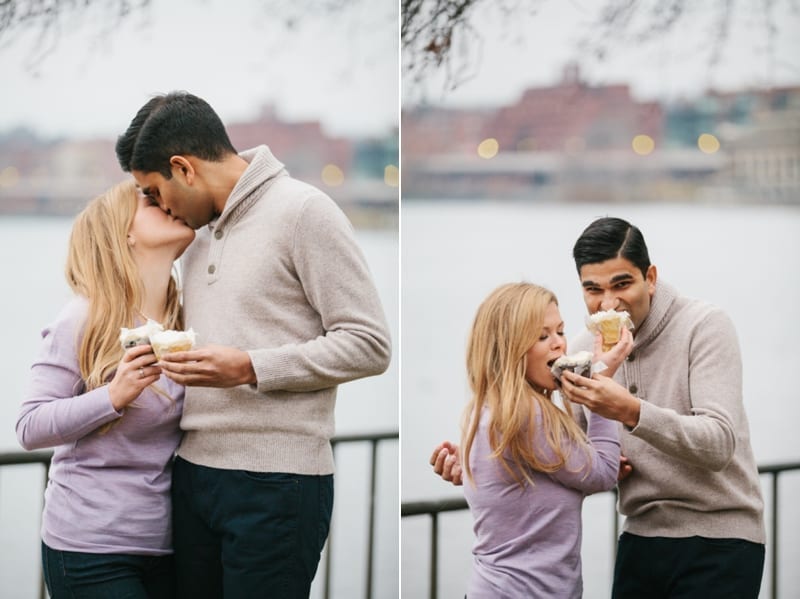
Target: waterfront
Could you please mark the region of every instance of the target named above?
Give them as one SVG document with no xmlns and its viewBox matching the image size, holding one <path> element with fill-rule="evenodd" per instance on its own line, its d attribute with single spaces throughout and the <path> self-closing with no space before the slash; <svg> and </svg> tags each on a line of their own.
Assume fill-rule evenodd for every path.
<svg viewBox="0 0 800 599">
<path fill-rule="evenodd" d="M 744 364 L 744 390 L 753 447 L 758 464 L 800 459 L 800 442 L 794 430 L 800 414 L 800 392 L 786 381 L 800 358 L 800 322 L 796 317 L 800 280 L 797 262 L 800 251 L 800 208 L 788 206 L 585 204 L 547 204 L 449 201 L 404 201 L 402 208 L 402 335 L 403 339 L 402 398 L 402 500 L 407 501 L 457 496 L 461 492 L 435 478 L 427 464 L 431 449 L 442 439 L 458 440 L 458 422 L 467 397 L 464 361 L 466 336 L 477 306 L 494 287 L 506 281 L 527 280 L 548 286 L 558 294 L 568 337 L 582 329 L 585 311 L 571 255 L 572 244 L 584 227 L 596 217 L 608 215 L 624 217 L 642 228 L 660 275 L 688 296 L 703 298 L 725 309 L 736 323 Z M 583 567 L 586 599 L 604 598 L 609 596 L 612 564 L 611 495 L 590 496 L 584 504 Z M 471 556 L 472 533 L 469 512 L 453 512 L 440 517 L 440 597 L 463 597 Z M 779 587 L 785 597 L 800 590 L 800 574 L 794 566 L 800 558 L 800 545 L 795 534 L 800 528 L 800 475 L 791 473 L 781 477 L 782 526 Z M 429 564 L 429 521 L 425 518 L 403 519 L 401 560 L 403 597 L 425 597 Z"/>
<path fill-rule="evenodd" d="M 58 218 L 0 217 L 0 250 L 6 269 L 0 296 L 0 307 L 5 317 L 1 372 L 6 391 L 4 401 L 0 403 L 0 451 L 19 451 L 13 428 L 25 389 L 28 370 L 39 347 L 41 330 L 71 295 L 62 275 L 71 219 Z M 0 536 L 5 540 L 0 550 L 0 596 L 4 599 L 31 599 L 38 596 L 39 532 L 38 527 L 42 489 L 42 469 L 32 466 L 15 466 L 0 469 Z M 367 477 L 369 445 L 361 447 L 342 447 L 337 450 L 337 470 L 333 541 L 334 548 L 331 580 L 333 597 L 352 597 L 361 595 L 365 577 L 368 500 Z M 398 361 L 396 357 L 385 375 L 340 386 L 336 407 L 337 434 L 398 430 Z M 398 580 L 398 523 L 397 443 L 383 443 L 378 454 L 378 493 L 376 501 L 376 518 L 374 591 L 378 597 L 395 597 Z M 357 230 L 357 236 L 372 271 L 388 318 L 397 356 L 398 322 L 398 239 L 395 229 Z M 320 585 L 315 581 L 311 597 L 320 597 Z"/>
</svg>

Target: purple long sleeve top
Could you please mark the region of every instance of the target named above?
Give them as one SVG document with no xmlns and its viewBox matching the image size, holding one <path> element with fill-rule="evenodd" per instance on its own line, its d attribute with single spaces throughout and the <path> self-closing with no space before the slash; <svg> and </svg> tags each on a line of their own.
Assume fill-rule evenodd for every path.
<svg viewBox="0 0 800 599">
<path fill-rule="evenodd" d="M 488 442 L 489 409 L 484 409 L 469 458 L 474 480 L 466 480 L 463 489 L 474 520 L 473 565 L 467 593 L 469 599 L 527 598 L 532 597 L 565 598 L 576 599 L 582 596 L 581 556 L 581 511 L 583 499 L 587 495 L 612 488 L 616 482 L 620 456 L 619 425 L 594 414 L 590 415 L 588 424 L 589 456 L 577 447 L 573 447 L 566 466 L 554 473 L 531 472 L 535 484 L 522 488 L 507 472 L 498 460 L 490 457 L 492 452 Z M 537 413 L 536 429 L 531 439 L 538 454 L 548 460 L 553 454 L 543 437 L 541 415 Z"/>
<path fill-rule="evenodd" d="M 63 309 L 54 322 L 43 331 L 43 344 L 31 371 L 30 386 L 16 425 L 18 440 L 26 450 L 55 447 L 45 497 L 42 530 L 43 541 L 53 549 L 91 553 L 114 553 L 148 555 L 164 555 L 172 552 L 170 492 L 172 460 L 181 436 L 179 424 L 183 400 L 183 388 L 163 376 L 156 384 L 145 389 L 137 399 L 122 412 L 117 412 L 111 404 L 107 385 L 87 392 L 79 370 L 77 353 L 88 308 L 88 301 L 77 297 Z M 103 434 L 98 428 L 121 417 L 121 421 Z M 155 392 L 154 386 L 164 393 Z"/>
</svg>

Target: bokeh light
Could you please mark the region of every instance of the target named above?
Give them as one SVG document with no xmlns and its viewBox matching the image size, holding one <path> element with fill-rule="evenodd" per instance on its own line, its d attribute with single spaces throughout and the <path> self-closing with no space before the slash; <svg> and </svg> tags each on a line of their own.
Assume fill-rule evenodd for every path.
<svg viewBox="0 0 800 599">
<path fill-rule="evenodd" d="M 699 136 L 697 142 L 698 148 L 703 152 L 708 154 L 712 154 L 716 152 L 720 149 L 720 143 L 718 139 L 712 134 L 704 133 Z"/>
<path fill-rule="evenodd" d="M 324 184 L 333 187 L 341 185 L 344 181 L 344 173 L 341 168 L 333 164 L 326 164 L 322 170 L 321 177 Z"/>
<path fill-rule="evenodd" d="M 486 159 L 490 159 L 494 157 L 498 154 L 499 150 L 499 145 L 498 141 L 494 138 L 487 138 L 480 142 L 477 149 L 477 152 L 480 157 Z"/>
<path fill-rule="evenodd" d="M 385 167 L 384 172 L 384 181 L 387 186 L 394 187 L 399 187 L 399 170 L 397 166 L 389 164 Z"/>
<path fill-rule="evenodd" d="M 653 152 L 655 145 L 653 138 L 644 134 L 639 134 L 634 137 L 632 141 L 632 148 L 635 153 L 642 156 L 646 156 Z"/>
</svg>

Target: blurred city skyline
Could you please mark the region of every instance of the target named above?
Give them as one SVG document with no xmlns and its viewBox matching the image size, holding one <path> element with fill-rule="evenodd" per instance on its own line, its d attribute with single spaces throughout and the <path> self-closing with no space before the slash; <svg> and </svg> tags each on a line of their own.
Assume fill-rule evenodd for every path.
<svg viewBox="0 0 800 599">
<path fill-rule="evenodd" d="M 61 14 L 56 38 L 41 40 L 39 27 L 4 36 L 0 42 L 0 70 L 5 91 L 0 114 L 0 133 L 24 128 L 46 137 L 114 137 L 124 130 L 139 107 L 152 95 L 182 89 L 207 99 L 225 122 L 244 122 L 257 117 L 265 105 L 272 105 L 283 121 L 319 121 L 328 135 L 353 138 L 383 136 L 397 129 L 399 113 L 399 64 L 397 32 L 398 6 L 393 0 L 359 1 L 303 13 L 298 18 L 287 3 L 272 3 L 268 6 L 257 0 L 241 0 L 234 8 L 222 0 L 151 0 L 116 23 L 108 8 L 93 5 Z"/>
</svg>

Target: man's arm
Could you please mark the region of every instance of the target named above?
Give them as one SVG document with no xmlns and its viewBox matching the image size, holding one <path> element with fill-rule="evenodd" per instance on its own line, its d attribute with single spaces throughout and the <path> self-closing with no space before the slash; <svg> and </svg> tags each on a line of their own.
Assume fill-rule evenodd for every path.
<svg viewBox="0 0 800 599">
<path fill-rule="evenodd" d="M 746 426 L 742 399 L 741 358 L 733 324 L 721 310 L 713 309 L 694 329 L 689 347 L 688 366 L 688 386 L 691 399 L 691 414 L 682 414 L 668 407 L 660 407 L 651 402 L 641 401 L 615 382 L 602 376 L 589 379 L 567 374 L 569 383 L 564 385 L 565 393 L 573 400 L 604 416 L 621 421 L 631 430 L 631 434 L 645 441 L 662 452 L 697 466 L 714 471 L 721 471 L 732 459 L 736 442 L 736 431 Z M 660 389 L 652 389 L 651 393 L 657 394 Z"/>
<path fill-rule="evenodd" d="M 165 373 L 178 383 L 197 386 L 228 387 L 244 384 L 256 385 L 259 391 L 312 391 L 332 387 L 351 380 L 382 373 L 388 367 L 391 355 L 391 344 L 389 332 L 382 306 L 364 257 L 356 242 L 351 224 L 331 199 L 319 192 L 304 199 L 304 206 L 296 223 L 286 223 L 294 228 L 291 255 L 291 263 L 308 302 L 320 316 L 324 333 L 304 342 L 286 344 L 278 347 L 253 349 L 246 351 L 224 346 L 207 346 L 197 350 L 167 355 L 159 362 Z"/>
</svg>

